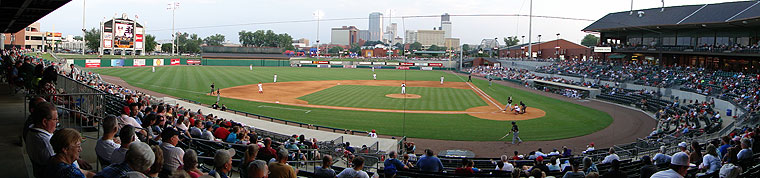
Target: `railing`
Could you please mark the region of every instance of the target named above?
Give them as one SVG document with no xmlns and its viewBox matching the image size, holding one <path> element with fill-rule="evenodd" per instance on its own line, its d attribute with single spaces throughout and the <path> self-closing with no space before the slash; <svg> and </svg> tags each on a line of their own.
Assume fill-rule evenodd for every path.
<svg viewBox="0 0 760 178">
<path fill-rule="evenodd" d="M 728 47 L 721 48 L 711 47 L 704 47 L 682 46 L 656 46 L 652 47 L 648 46 L 639 46 L 635 47 L 613 47 L 613 51 L 615 50 L 632 51 L 665 51 L 686 52 L 690 52 L 713 53 L 724 53 L 747 54 L 760 54 L 760 49 L 756 48 L 744 48 L 736 49 Z"/>
</svg>

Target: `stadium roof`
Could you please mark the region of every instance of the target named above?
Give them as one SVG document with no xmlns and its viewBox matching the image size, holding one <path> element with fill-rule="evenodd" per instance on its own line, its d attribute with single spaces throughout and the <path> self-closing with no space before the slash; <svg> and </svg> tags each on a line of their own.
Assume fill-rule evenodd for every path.
<svg viewBox="0 0 760 178">
<path fill-rule="evenodd" d="M 18 0 L 14 1 L 0 1 L 0 32 L 5 33 L 15 33 L 25 28 L 55 10 L 71 1 L 72 0 Z"/>
<path fill-rule="evenodd" d="M 709 24 L 731 24 L 731 26 L 760 26 L 760 1 L 739 1 L 737 2 L 731 2 L 712 4 L 676 6 L 668 7 L 637 10 L 629 11 L 610 13 L 583 29 L 583 31 L 591 31 L 595 32 L 619 30 L 627 28 L 636 29 L 647 29 L 647 27 L 661 28 L 679 26 L 706 26 Z"/>
</svg>

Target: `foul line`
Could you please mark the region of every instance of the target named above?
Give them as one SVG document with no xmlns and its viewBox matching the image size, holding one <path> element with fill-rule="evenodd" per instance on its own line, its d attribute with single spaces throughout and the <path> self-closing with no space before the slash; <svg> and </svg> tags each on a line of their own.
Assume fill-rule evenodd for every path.
<svg viewBox="0 0 760 178">
<path fill-rule="evenodd" d="M 472 88 L 477 93 L 483 95 L 485 99 L 486 99 L 493 104 L 498 108 L 500 109 L 498 110 L 502 110 L 504 109 L 500 107 L 500 104 L 495 103 L 491 98 L 490 96 L 480 89 L 474 86 L 468 82 L 465 83 Z"/>
<path fill-rule="evenodd" d="M 307 112 L 307 114 L 311 112 L 311 110 L 305 110 L 301 109 L 289 108 L 282 107 L 272 106 L 260 105 L 258 106 L 259 108 L 263 107 L 274 108 L 281 109 L 290 110 L 305 111 L 306 114 Z"/>
</svg>

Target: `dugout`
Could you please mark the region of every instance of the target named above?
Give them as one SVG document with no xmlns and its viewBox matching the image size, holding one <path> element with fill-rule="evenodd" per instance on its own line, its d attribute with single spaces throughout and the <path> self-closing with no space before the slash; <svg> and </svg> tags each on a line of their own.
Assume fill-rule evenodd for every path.
<svg viewBox="0 0 760 178">
<path fill-rule="evenodd" d="M 561 83 L 549 81 L 538 80 L 532 79 L 528 79 L 528 83 L 538 89 L 554 93 L 560 93 L 567 89 L 572 90 L 576 90 L 580 94 L 580 98 L 595 98 L 601 93 L 599 89 L 590 88 L 572 85 Z"/>
</svg>

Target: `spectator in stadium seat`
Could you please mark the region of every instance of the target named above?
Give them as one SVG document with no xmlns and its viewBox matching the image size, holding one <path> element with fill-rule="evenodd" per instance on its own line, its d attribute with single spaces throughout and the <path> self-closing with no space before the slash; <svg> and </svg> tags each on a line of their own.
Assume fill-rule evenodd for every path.
<svg viewBox="0 0 760 178">
<path fill-rule="evenodd" d="M 233 166 L 232 165 L 232 158 L 235 154 L 235 150 L 231 148 L 226 150 L 220 149 L 215 152 L 214 161 L 214 170 L 210 171 L 209 175 L 218 177 L 223 178 L 227 178 L 231 171 Z"/>
<path fill-rule="evenodd" d="M 221 123 L 220 126 L 221 127 L 216 128 L 216 130 L 214 132 L 214 136 L 219 139 L 224 140 L 226 140 L 227 136 L 231 133 L 230 132 L 227 128 L 231 127 L 231 123 L 228 121 Z"/>
<path fill-rule="evenodd" d="M 184 152 L 181 148 L 175 146 L 179 143 L 178 132 L 172 128 L 166 128 L 161 134 L 161 136 L 163 143 L 161 143 L 160 147 L 163 152 L 163 170 L 161 170 L 161 174 L 170 175 L 171 173 L 182 165 Z"/>
<path fill-rule="evenodd" d="M 439 172 L 443 171 L 444 167 L 440 159 L 435 156 L 432 150 L 428 149 L 425 149 L 425 156 L 418 159 L 416 166 L 417 167 L 422 171 L 431 172 Z"/>
<path fill-rule="evenodd" d="M 315 171 L 314 173 L 316 178 L 334 178 L 336 175 L 335 171 L 331 168 L 332 162 L 332 157 L 329 155 L 324 155 L 322 159 L 322 165 L 318 167 L 315 167 Z"/>
<path fill-rule="evenodd" d="M 112 164 L 118 164 L 123 163 L 130 144 L 134 141 L 135 141 L 135 131 L 134 127 L 130 125 L 125 125 L 127 126 L 122 127 L 120 131 L 119 137 L 121 141 L 121 146 L 115 149 L 114 149 L 111 155 L 110 160 Z"/>
<path fill-rule="evenodd" d="M 351 153 L 352 153 L 352 154 L 356 152 L 356 151 L 352 146 L 351 148 L 350 142 L 345 142 L 345 149 Z"/>
<path fill-rule="evenodd" d="M 514 166 L 510 163 L 509 162 L 508 157 L 505 155 L 501 155 L 500 160 L 500 162 L 498 162 L 496 168 L 494 169 L 507 172 L 511 172 L 514 170 Z"/>
<path fill-rule="evenodd" d="M 613 160 L 611 163 L 611 168 L 605 174 L 600 177 L 605 178 L 614 178 L 623 177 L 627 177 L 627 175 L 621 171 L 620 170 L 620 161 L 618 160 Z"/>
<path fill-rule="evenodd" d="M 569 158 L 567 157 L 572 157 L 572 150 L 568 148 L 566 147 L 568 146 L 563 146 L 562 157 Z"/>
<path fill-rule="evenodd" d="M 352 159 L 352 164 L 353 168 L 351 169 L 347 168 L 340 172 L 336 177 L 339 178 L 369 178 L 368 174 L 364 171 L 362 170 L 364 166 L 364 158 L 359 156 Z"/>
<path fill-rule="evenodd" d="M 116 116 L 110 115 L 103 119 L 102 127 L 103 129 L 103 135 L 97 142 L 95 148 L 96 154 L 100 162 L 104 165 L 111 165 L 111 155 L 115 149 L 120 147 L 120 140 L 114 140 L 115 135 L 118 130 L 117 121 Z"/>
<path fill-rule="evenodd" d="M 648 156 L 643 156 L 641 159 L 642 167 L 641 167 L 639 172 L 640 178 L 648 178 L 652 175 L 657 172 L 657 167 L 652 164 L 652 161 L 650 157 Z"/>
<path fill-rule="evenodd" d="M 268 167 L 264 161 L 260 160 L 256 160 L 250 163 L 249 163 L 247 168 L 248 176 L 247 178 L 263 178 L 267 177 L 269 172 Z M 333 175 L 331 178 L 335 177 L 333 173 Z"/>
<path fill-rule="evenodd" d="M 25 137 L 26 151 L 32 164 L 33 172 L 36 177 L 42 177 L 46 165 L 49 158 L 54 155 L 53 148 L 50 143 L 50 139 L 54 131 L 59 120 L 55 106 L 51 103 L 47 102 L 43 102 L 36 105 L 34 110 L 31 114 L 34 126 Z"/>
<path fill-rule="evenodd" d="M 191 178 L 197 178 L 205 174 L 201 171 L 197 168 L 198 163 L 197 154 L 195 151 L 196 150 L 188 149 L 183 156 L 183 164 L 179 170 L 186 172 Z"/>
<path fill-rule="evenodd" d="M 696 165 L 698 165 L 702 163 L 703 156 L 701 147 L 697 141 L 692 141 L 691 145 L 692 149 L 692 150 L 689 156 L 690 160 L 690 163 L 692 163 Z"/>
<path fill-rule="evenodd" d="M 655 155 L 653 159 L 654 159 L 654 164 L 658 166 L 665 165 L 669 164 L 671 159 L 672 158 L 668 155 L 664 154 L 666 150 L 667 147 L 665 146 L 661 146 L 659 149 L 658 153 L 656 154 Z"/>
<path fill-rule="evenodd" d="M 512 160 L 521 160 L 522 159 L 521 156 L 520 156 L 518 151 L 514 151 L 514 157 L 513 155 Z"/>
<path fill-rule="evenodd" d="M 277 151 L 271 147 L 272 142 L 271 138 L 268 137 L 264 139 L 264 148 L 259 149 L 259 152 L 257 156 L 258 159 L 261 160 L 269 161 L 277 156 Z"/>
<path fill-rule="evenodd" d="M 534 154 L 537 156 L 540 156 L 546 158 L 547 156 L 544 152 L 543 154 L 542 148 L 538 148 L 537 151 L 536 150 Z"/>
<path fill-rule="evenodd" d="M 543 162 L 543 157 L 539 156 L 537 157 L 536 157 L 534 165 L 529 171 L 529 172 L 533 172 L 533 170 L 539 169 L 543 172 L 545 173 L 550 171 L 548 167 Z"/>
<path fill-rule="evenodd" d="M 599 178 L 599 176 L 598 172 L 593 172 L 586 174 L 586 178 Z"/>
<path fill-rule="evenodd" d="M 295 172 L 294 168 L 287 164 L 288 156 L 288 150 L 282 148 L 277 151 L 277 161 L 275 162 L 271 162 L 268 166 L 270 173 L 269 177 L 272 178 L 295 178 L 297 177 L 297 173 Z"/>
<path fill-rule="evenodd" d="M 134 118 L 136 111 L 132 111 L 132 109 L 136 109 L 136 106 L 131 107 L 127 106 L 126 105 L 123 109 L 122 115 L 119 118 L 119 123 L 123 125 L 131 125 L 136 128 L 142 128 L 141 124 Z"/>
<path fill-rule="evenodd" d="M 730 147 L 724 157 L 724 163 L 722 167 L 720 168 L 719 173 L 719 177 L 722 178 L 734 178 L 739 177 L 740 172 L 743 172 L 742 168 L 738 165 L 737 152 L 738 154 L 738 148 L 734 147 Z"/>
<path fill-rule="evenodd" d="M 164 167 L 164 153 L 160 146 L 156 145 L 152 145 L 154 146 L 150 146 L 151 150 L 153 151 L 155 156 L 154 158 L 154 162 L 151 166 L 149 170 L 145 175 L 149 177 L 155 178 L 160 176 L 159 175 L 162 171 Z"/>
<path fill-rule="evenodd" d="M 721 141 L 722 145 L 720 146 L 718 150 L 718 154 L 720 154 L 720 157 L 722 161 L 724 156 L 727 152 L 729 147 L 731 147 L 730 142 L 730 137 L 728 136 L 723 136 L 722 138 L 721 136 Z"/>
<path fill-rule="evenodd" d="M 413 163 L 411 161 L 410 163 L 410 158 L 409 154 L 404 154 L 403 157 L 402 163 L 404 163 L 404 165 L 410 168 L 411 170 L 411 168 L 415 168 Z"/>
<path fill-rule="evenodd" d="M 79 157 L 81 150 L 81 136 L 79 132 L 70 128 L 65 128 L 54 133 L 50 139 L 50 143 L 55 153 L 48 162 L 42 177 L 55 178 L 82 178 L 86 177 L 90 178 L 94 176 L 94 173 L 81 169 L 74 164 L 74 163 Z"/>
<path fill-rule="evenodd" d="M 585 177 L 585 173 L 583 171 L 579 171 L 579 166 L 580 166 L 579 162 L 575 159 L 569 159 L 572 169 L 571 171 L 567 171 L 562 178 L 583 178 Z"/>
<path fill-rule="evenodd" d="M 255 144 L 251 144 L 246 146 L 245 156 L 244 156 L 242 164 L 240 164 L 240 177 L 247 177 L 248 175 L 248 170 L 247 168 L 249 164 L 255 160 L 259 151 L 259 146 Z"/>
<path fill-rule="evenodd" d="M 388 158 L 384 161 L 384 168 L 385 176 L 388 177 L 395 177 L 396 172 L 399 170 L 404 170 L 408 169 L 408 167 L 404 165 L 401 161 L 397 159 L 398 156 L 396 152 L 396 151 L 391 150 L 388 154 Z"/>
<path fill-rule="evenodd" d="M 201 120 L 194 120 L 192 127 L 189 128 L 190 136 L 194 138 L 203 138 L 202 135 L 203 135 L 203 131 L 202 131 L 204 128 Z"/>
<path fill-rule="evenodd" d="M 558 172 L 560 171 L 560 167 L 557 162 L 557 157 L 553 157 L 549 160 L 551 161 L 547 164 L 545 165 L 547 166 L 549 171 L 552 172 Z"/>
<path fill-rule="evenodd" d="M 237 143 L 239 141 L 238 136 L 239 133 L 240 135 L 240 128 L 237 126 L 233 126 L 226 138 L 223 140 L 228 143 Z"/>
<path fill-rule="evenodd" d="M 126 177 L 131 178 L 144 178 L 150 171 L 151 167 L 155 162 L 156 157 L 154 152 L 151 147 L 144 143 L 140 142 L 136 142 L 131 144 L 130 143 L 129 151 L 127 151 L 125 163 L 129 166 L 130 171 L 126 172 Z"/>
<path fill-rule="evenodd" d="M 662 171 L 660 171 L 652 175 L 651 178 L 681 178 L 685 176 L 688 170 L 689 166 L 689 157 L 687 153 L 683 152 L 679 152 L 675 154 L 672 157 L 670 164 L 669 169 Z"/>
<path fill-rule="evenodd" d="M 677 145 L 680 150 L 688 155 L 690 155 L 690 153 L 687 147 L 688 147 L 688 144 L 685 142 L 681 142 Z"/>
<path fill-rule="evenodd" d="M 546 173 L 542 171 L 539 169 L 534 169 L 530 171 L 529 170 L 529 175 L 530 177 L 539 178 L 544 178 L 546 177 Z"/>
<path fill-rule="evenodd" d="M 741 140 L 741 151 L 739 151 L 737 157 L 738 161 L 741 161 L 748 160 L 752 159 L 753 152 L 750 148 L 751 144 L 751 142 L 749 139 L 745 138 L 742 139 Z"/>
<path fill-rule="evenodd" d="M 210 122 L 205 122 L 204 126 L 205 128 L 201 137 L 203 139 L 209 140 L 213 141 L 214 139 L 213 132 L 211 132 L 215 129 L 213 127 L 213 122 L 208 121 Z"/>
<path fill-rule="evenodd" d="M 475 168 L 473 168 L 474 163 L 473 162 L 473 161 L 466 158 L 463 158 L 461 162 L 462 162 L 462 167 L 456 168 L 455 173 L 455 174 L 459 174 L 470 175 L 475 173 Z"/>
<path fill-rule="evenodd" d="M 601 164 L 605 164 L 612 163 L 613 160 L 619 160 L 619 157 L 615 152 L 614 148 L 610 148 L 608 154 L 609 152 L 609 155 L 605 157 Z"/>
<path fill-rule="evenodd" d="M 597 173 L 599 172 L 595 164 L 593 163 L 591 158 L 589 157 L 584 157 L 583 160 L 583 166 L 585 170 L 585 174 L 588 176 L 591 172 L 599 174 Z"/>
<path fill-rule="evenodd" d="M 706 151 L 707 151 L 703 158 L 703 162 L 699 165 L 699 169 L 706 169 L 705 175 L 706 174 L 710 174 L 717 173 L 721 166 L 720 160 L 717 157 L 717 153 L 714 145 L 711 144 L 707 146 Z"/>
</svg>

